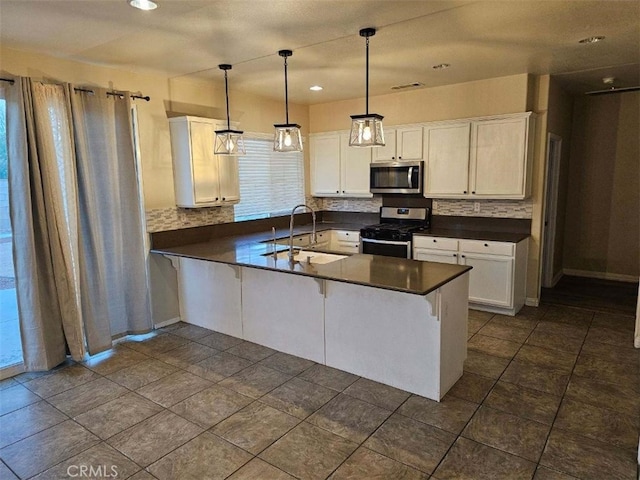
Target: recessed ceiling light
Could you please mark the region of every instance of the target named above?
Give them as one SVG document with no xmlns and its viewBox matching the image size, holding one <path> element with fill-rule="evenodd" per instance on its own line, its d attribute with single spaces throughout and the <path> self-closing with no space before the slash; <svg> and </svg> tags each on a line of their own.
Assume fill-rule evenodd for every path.
<svg viewBox="0 0 640 480">
<path fill-rule="evenodd" d="M 579 40 L 579 43 L 583 44 L 587 44 L 596 43 L 601 41 L 605 39 L 605 36 L 594 36 L 590 37 Z"/>
<path fill-rule="evenodd" d="M 129 5 L 133 7 L 138 9 L 147 11 L 156 9 L 158 6 L 156 3 L 150 0 L 129 0 Z"/>
<path fill-rule="evenodd" d="M 436 70 L 441 70 L 449 68 L 451 65 L 446 63 L 442 63 L 442 64 L 433 65 L 432 68 Z"/>
<path fill-rule="evenodd" d="M 313 85 L 315 86 L 311 86 L 309 89 L 313 91 L 319 91 L 323 90 L 323 87 L 318 85 Z"/>
</svg>

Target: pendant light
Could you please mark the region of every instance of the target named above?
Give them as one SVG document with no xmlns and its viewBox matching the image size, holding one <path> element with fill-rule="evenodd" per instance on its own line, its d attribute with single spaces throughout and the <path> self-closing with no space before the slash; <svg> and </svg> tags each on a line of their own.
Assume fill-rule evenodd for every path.
<svg viewBox="0 0 640 480">
<path fill-rule="evenodd" d="M 382 122 L 383 116 L 373 113 L 369 113 L 369 38 L 375 35 L 376 31 L 375 28 L 364 28 L 359 31 L 360 36 L 366 37 L 366 113 L 362 115 L 351 115 L 352 122 L 349 145 L 356 147 L 376 147 L 385 145 Z"/>
<path fill-rule="evenodd" d="M 227 129 L 223 130 L 216 130 L 215 133 L 216 134 L 214 151 L 215 154 L 232 155 L 245 155 L 245 150 L 243 136 L 242 137 L 243 131 L 236 130 L 232 130 L 230 126 L 229 104 L 228 81 L 227 71 L 232 69 L 232 65 L 226 64 L 222 64 L 218 67 L 224 71 L 225 81 L 226 112 L 227 116 Z"/>
<path fill-rule="evenodd" d="M 301 152 L 303 149 L 300 125 L 289 123 L 288 104 L 288 88 L 287 65 L 287 57 L 292 56 L 292 50 L 281 50 L 277 53 L 284 58 L 285 90 L 285 100 L 286 124 L 275 124 L 274 147 L 274 151 L 283 152 Z"/>
</svg>

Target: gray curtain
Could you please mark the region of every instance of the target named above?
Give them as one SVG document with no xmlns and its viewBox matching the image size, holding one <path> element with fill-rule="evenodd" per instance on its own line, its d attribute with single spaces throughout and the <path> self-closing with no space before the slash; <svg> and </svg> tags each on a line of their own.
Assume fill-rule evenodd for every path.
<svg viewBox="0 0 640 480">
<path fill-rule="evenodd" d="M 70 90 L 75 140 L 79 199 L 81 303 L 89 353 L 93 354 L 111 348 L 112 337 L 128 334 L 148 332 L 152 326 L 147 281 L 145 249 L 143 238 L 144 230 L 136 167 L 130 98 L 127 93 L 121 97 L 108 95 L 106 90 L 94 88 L 94 95 Z"/>
<path fill-rule="evenodd" d="M 78 258 L 77 227 L 77 202 L 72 133 L 69 99 L 65 88 L 60 85 L 46 85 L 23 78 L 17 78 L 13 87 L 6 88 L 7 122 L 7 142 L 9 161 L 9 203 L 14 242 L 14 264 L 16 272 L 16 286 L 25 368 L 29 370 L 47 370 L 65 360 L 67 345 L 74 359 L 81 360 L 85 354 L 79 298 L 77 267 Z"/>
<path fill-rule="evenodd" d="M 122 334 L 147 332 L 152 327 L 148 292 L 140 197 L 137 182 L 129 99 L 108 99 L 104 90 L 89 98 L 74 93 L 71 86 L 44 84 L 25 78 L 16 78 L 13 87 L 5 88 L 7 104 L 7 142 L 9 159 L 10 211 L 13 233 L 18 305 L 25 366 L 28 371 L 49 369 L 65 360 L 67 350 L 75 360 L 82 360 L 88 351 L 93 354 L 111 347 L 111 338 Z"/>
</svg>

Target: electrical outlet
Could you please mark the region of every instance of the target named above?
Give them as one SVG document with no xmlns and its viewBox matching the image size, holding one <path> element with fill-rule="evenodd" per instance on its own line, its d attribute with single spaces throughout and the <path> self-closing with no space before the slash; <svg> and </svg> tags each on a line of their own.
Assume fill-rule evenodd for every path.
<svg viewBox="0 0 640 480">
<path fill-rule="evenodd" d="M 475 213 L 479 213 L 480 211 L 480 202 L 474 202 L 473 207 L 474 214 Z"/>
</svg>

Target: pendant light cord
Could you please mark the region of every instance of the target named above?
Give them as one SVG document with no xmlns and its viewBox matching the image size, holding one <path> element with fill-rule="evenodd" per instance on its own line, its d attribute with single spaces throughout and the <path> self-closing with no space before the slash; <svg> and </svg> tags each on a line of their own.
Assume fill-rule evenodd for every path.
<svg viewBox="0 0 640 480">
<path fill-rule="evenodd" d="M 366 115 L 370 114 L 369 113 L 369 36 L 367 36 L 366 39 Z"/>
<path fill-rule="evenodd" d="M 224 70 L 225 78 L 225 88 L 226 104 L 227 122 L 228 130 L 232 130 L 230 128 L 230 123 L 229 102 L 228 81 L 227 70 Z"/>
<path fill-rule="evenodd" d="M 287 64 L 287 58 L 285 55 L 284 59 L 284 63 L 285 83 L 285 102 L 286 120 L 286 124 L 289 124 L 288 105 L 288 85 Z"/>
</svg>

